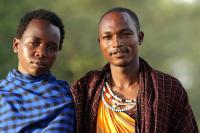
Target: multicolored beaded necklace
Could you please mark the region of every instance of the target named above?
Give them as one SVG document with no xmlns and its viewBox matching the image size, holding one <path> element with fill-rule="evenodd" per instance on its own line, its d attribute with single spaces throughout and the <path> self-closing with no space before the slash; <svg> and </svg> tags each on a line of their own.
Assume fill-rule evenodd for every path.
<svg viewBox="0 0 200 133">
<path fill-rule="evenodd" d="M 136 107 L 136 99 L 132 100 L 127 99 L 123 99 L 114 94 L 111 89 L 108 83 L 109 82 L 105 82 L 105 85 L 103 87 L 101 97 L 102 95 L 102 100 L 105 106 L 112 110 L 116 112 L 121 112 L 128 111 Z"/>
</svg>

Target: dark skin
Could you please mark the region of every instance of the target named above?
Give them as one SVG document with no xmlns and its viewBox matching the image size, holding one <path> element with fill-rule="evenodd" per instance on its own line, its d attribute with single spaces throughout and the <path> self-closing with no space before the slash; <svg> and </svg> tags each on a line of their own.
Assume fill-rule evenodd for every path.
<svg viewBox="0 0 200 133">
<path fill-rule="evenodd" d="M 137 31 L 134 21 L 127 12 L 111 12 L 106 15 L 105 15 L 100 23 L 99 30 L 99 41 L 101 50 L 106 60 L 110 63 L 111 73 L 110 84 L 114 92 L 121 97 L 128 99 L 134 99 L 137 97 L 137 93 L 139 88 L 139 81 L 138 77 L 139 65 L 139 46 L 143 40 L 144 35 L 142 31 Z"/>
<path fill-rule="evenodd" d="M 13 43 L 13 48 L 15 53 L 17 53 L 18 57 L 18 69 L 21 73 L 30 75 L 35 76 L 43 74 L 49 71 L 51 68 L 57 56 L 59 50 L 60 36 L 59 28 L 57 27 L 45 20 L 36 19 L 32 19 L 34 20 L 31 20 L 27 27 L 22 36 L 22 38 L 14 38 Z"/>
</svg>

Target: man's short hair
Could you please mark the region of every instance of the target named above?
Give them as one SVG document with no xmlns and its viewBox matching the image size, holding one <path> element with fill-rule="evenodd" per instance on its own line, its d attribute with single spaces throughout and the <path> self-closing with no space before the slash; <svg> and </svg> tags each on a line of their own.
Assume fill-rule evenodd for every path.
<svg viewBox="0 0 200 133">
<path fill-rule="evenodd" d="M 138 33 L 140 32 L 140 25 L 138 17 L 135 12 L 134 12 L 131 10 L 127 8 L 121 7 L 117 7 L 113 8 L 104 13 L 101 17 L 99 21 L 99 26 L 101 22 L 104 17 L 105 16 L 111 12 L 124 12 L 128 13 L 134 22 Z"/>
<path fill-rule="evenodd" d="M 51 11 L 43 9 L 39 9 L 37 10 L 36 10 L 26 13 L 21 19 L 17 28 L 17 30 L 16 37 L 20 39 L 21 39 L 28 25 L 32 19 L 38 19 L 45 20 L 59 28 L 60 32 L 60 41 L 59 50 L 63 49 L 62 48 L 62 46 L 65 34 L 64 27 L 64 26 L 61 20 L 58 15 Z"/>
</svg>

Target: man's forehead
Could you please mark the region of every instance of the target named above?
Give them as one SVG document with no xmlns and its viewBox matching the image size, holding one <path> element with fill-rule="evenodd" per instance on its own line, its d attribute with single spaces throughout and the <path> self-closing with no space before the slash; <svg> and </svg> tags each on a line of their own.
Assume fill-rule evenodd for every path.
<svg viewBox="0 0 200 133">
<path fill-rule="evenodd" d="M 107 14 L 102 18 L 102 19 L 99 26 L 99 30 L 105 29 L 108 28 L 117 28 L 118 25 L 122 26 L 123 24 L 126 28 L 126 26 L 131 24 L 131 25 L 135 27 L 135 24 L 130 15 L 126 12 L 111 12 Z"/>
<path fill-rule="evenodd" d="M 60 34 L 59 29 L 58 27 L 50 23 L 49 21 L 41 19 L 32 19 L 27 26 L 26 30 L 24 32 L 25 35 L 28 31 L 28 33 L 33 33 L 31 32 L 36 33 L 38 34 L 39 33 L 53 34 L 58 33 L 56 34 Z"/>
</svg>

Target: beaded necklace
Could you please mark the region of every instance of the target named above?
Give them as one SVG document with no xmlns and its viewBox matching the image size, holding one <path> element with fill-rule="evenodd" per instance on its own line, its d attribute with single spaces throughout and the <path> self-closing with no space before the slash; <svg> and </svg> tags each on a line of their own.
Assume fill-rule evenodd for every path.
<svg viewBox="0 0 200 133">
<path fill-rule="evenodd" d="M 136 99 L 131 100 L 127 99 L 122 99 L 118 97 L 118 96 L 114 94 L 108 84 L 108 82 L 105 83 L 107 88 L 108 88 L 109 92 L 113 97 L 121 102 L 130 103 L 135 103 L 136 101 Z"/>
<path fill-rule="evenodd" d="M 107 82 L 105 82 L 105 85 L 103 87 L 101 97 L 102 95 L 102 100 L 105 106 L 112 110 L 116 112 L 121 112 L 128 111 L 134 108 L 135 106 L 136 108 L 136 99 L 132 100 L 124 99 L 122 99 L 115 95 L 110 88 Z M 107 98 L 112 102 L 110 103 L 114 103 L 114 106 L 110 104 L 107 102 L 106 101 L 104 97 L 104 92 L 106 97 L 107 95 Z M 122 106 L 126 106 L 128 107 L 121 108 L 119 107 Z M 106 89 L 107 87 L 108 92 L 107 94 Z"/>
</svg>

